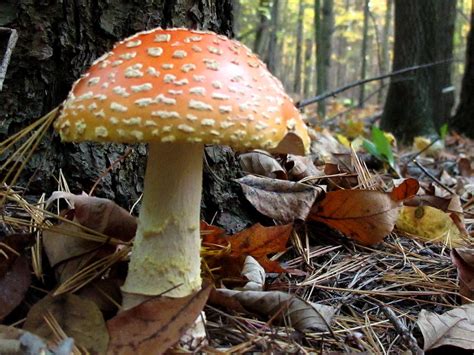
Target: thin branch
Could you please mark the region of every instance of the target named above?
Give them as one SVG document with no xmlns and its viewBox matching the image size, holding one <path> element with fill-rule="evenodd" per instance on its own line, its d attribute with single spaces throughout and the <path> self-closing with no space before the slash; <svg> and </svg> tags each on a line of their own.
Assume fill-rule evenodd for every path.
<svg viewBox="0 0 474 355">
<path fill-rule="evenodd" d="M 299 109 L 309 105 L 313 104 L 326 99 L 326 98 L 334 96 L 349 89 L 365 84 L 369 82 L 375 81 L 387 78 L 404 74 L 409 72 L 418 70 L 442 64 L 451 63 L 455 59 L 452 58 L 448 59 L 425 64 L 410 67 L 401 69 L 393 72 L 362 80 L 359 80 L 330 92 L 324 93 L 311 98 L 300 101 L 296 105 Z"/>
</svg>

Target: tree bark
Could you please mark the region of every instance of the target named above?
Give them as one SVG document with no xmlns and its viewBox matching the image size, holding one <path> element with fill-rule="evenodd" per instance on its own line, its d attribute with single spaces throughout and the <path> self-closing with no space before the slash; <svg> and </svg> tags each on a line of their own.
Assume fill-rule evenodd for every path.
<svg viewBox="0 0 474 355">
<path fill-rule="evenodd" d="M 460 103 L 456 113 L 452 120 L 452 127 L 459 132 L 464 134 L 474 139 L 474 9 L 471 15 L 471 26 L 467 44 L 466 59 L 465 71 L 462 84 Z"/>
<path fill-rule="evenodd" d="M 386 0 L 386 11 L 384 19 L 384 23 L 381 41 L 382 41 L 381 58 L 380 69 L 381 67 L 381 74 L 387 73 L 390 68 L 390 52 L 389 50 L 390 46 L 389 41 L 389 37 L 391 25 L 392 20 L 393 0 Z M 380 83 L 379 92 L 377 96 L 377 100 L 378 104 L 382 103 L 384 94 L 385 80 L 381 80 Z"/>
<path fill-rule="evenodd" d="M 361 51 L 361 65 L 360 80 L 364 80 L 366 76 L 367 58 L 368 37 L 368 33 L 369 11 L 369 0 L 364 0 L 364 9 L 363 31 Z M 361 85 L 359 89 L 359 98 L 358 107 L 361 108 L 364 106 L 365 96 L 365 85 Z"/>
<path fill-rule="evenodd" d="M 413 73 L 391 79 L 381 123 L 381 127 L 385 130 L 391 131 L 402 143 L 410 143 L 414 137 L 422 135 L 435 135 L 437 126 L 447 118 L 446 113 L 450 111 L 452 102 L 448 94 L 443 94 L 443 89 L 450 86 L 451 65 L 447 64 L 419 70 Z M 412 66 L 430 63 L 451 58 L 452 52 L 453 26 L 449 25 L 454 21 L 455 2 L 451 0 L 395 0 L 395 37 L 393 71 Z"/>
<path fill-rule="evenodd" d="M 305 42 L 305 58 L 304 63 L 305 61 L 304 78 L 304 86 L 303 95 L 306 99 L 310 94 L 310 89 L 312 80 L 312 72 L 314 67 L 312 59 L 313 47 L 313 39 L 311 38 L 306 38 Z"/>
<path fill-rule="evenodd" d="M 280 52 L 278 52 L 278 33 L 280 29 L 279 26 L 279 4 L 280 4 L 279 0 L 273 0 L 271 12 L 271 30 L 269 36 L 269 47 L 266 62 L 268 66 L 269 71 L 275 75 L 277 74 L 277 70 L 279 63 Z"/>
<path fill-rule="evenodd" d="M 304 44 L 303 42 L 304 20 L 304 12 L 305 8 L 304 4 L 304 0 L 299 0 L 299 7 L 297 23 L 296 53 L 295 62 L 295 76 L 293 90 L 294 94 L 300 95 L 302 90 L 302 75 L 303 69 L 302 71 L 303 48 Z"/>
<path fill-rule="evenodd" d="M 183 26 L 190 28 L 207 29 L 232 36 L 232 0 L 162 0 L 135 2 L 124 2 L 120 0 L 84 0 L 52 2 L 21 0 L 3 0 L 0 4 L 0 26 L 15 28 L 19 34 L 19 39 L 14 51 L 3 89 L 0 93 L 0 141 L 11 135 L 51 110 L 64 100 L 73 83 L 93 60 L 109 50 L 116 41 L 136 32 L 160 26 L 164 27 Z M 56 135 L 50 134 L 40 146 L 22 174 L 21 186 L 28 186 L 27 193 L 37 195 L 44 192 L 48 194 L 57 189 L 57 176 L 61 168 L 73 192 L 89 191 L 98 178 L 116 160 L 124 154 L 126 146 L 115 144 L 62 144 Z M 237 194 L 238 187 L 231 183 L 223 184 L 214 177 L 220 175 L 228 181 L 240 175 L 240 171 L 231 151 L 225 148 L 206 148 L 207 158 L 203 204 L 205 216 L 209 218 L 216 215 L 215 221 L 235 231 L 249 223 L 249 215 L 242 206 L 242 201 Z M 96 189 L 96 194 L 114 200 L 125 208 L 130 208 L 142 191 L 146 152 L 145 145 L 135 145 L 131 154 L 112 173 L 106 174 Z"/>
<path fill-rule="evenodd" d="M 264 52 L 265 37 L 267 36 L 268 18 L 268 14 L 270 4 L 269 0 L 260 0 L 258 7 L 258 14 L 259 12 L 257 28 L 255 35 L 255 38 L 253 46 L 253 51 L 261 56 Z"/>
<path fill-rule="evenodd" d="M 315 31 L 316 53 L 316 88 L 317 96 L 329 90 L 329 79 L 328 81 L 331 62 L 332 40 L 332 34 L 334 26 L 333 4 L 333 0 L 315 0 Z M 318 105 L 318 112 L 321 117 L 324 117 L 326 113 L 326 107 L 325 102 L 320 102 Z"/>
</svg>

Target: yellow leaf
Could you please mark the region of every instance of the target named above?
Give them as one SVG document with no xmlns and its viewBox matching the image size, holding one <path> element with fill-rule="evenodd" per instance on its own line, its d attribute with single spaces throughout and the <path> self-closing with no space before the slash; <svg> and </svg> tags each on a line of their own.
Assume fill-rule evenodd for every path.
<svg viewBox="0 0 474 355">
<path fill-rule="evenodd" d="M 345 146 L 345 147 L 350 148 L 350 140 L 349 142 L 348 138 L 341 134 L 337 134 L 336 136 L 339 142 L 340 143 Z"/>
<path fill-rule="evenodd" d="M 415 235 L 425 241 L 441 243 L 448 245 L 450 247 L 454 247 L 463 246 L 465 243 L 462 234 L 448 214 L 436 208 L 428 206 L 417 206 L 419 207 L 404 206 L 401 211 L 396 224 L 397 228 L 412 235 Z"/>
</svg>

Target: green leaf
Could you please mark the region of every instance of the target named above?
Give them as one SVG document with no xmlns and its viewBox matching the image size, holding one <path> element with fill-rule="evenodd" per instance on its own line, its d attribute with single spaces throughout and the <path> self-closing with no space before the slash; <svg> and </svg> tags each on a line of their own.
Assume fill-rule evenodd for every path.
<svg viewBox="0 0 474 355">
<path fill-rule="evenodd" d="M 372 155 L 381 160 L 385 161 L 385 160 L 381 155 L 377 148 L 373 142 L 364 138 L 363 142 L 363 146 L 366 150 L 368 152 Z"/>
<path fill-rule="evenodd" d="M 441 126 L 439 134 L 440 134 L 440 139 L 443 140 L 445 139 L 448 132 L 448 123 L 446 123 Z"/>
<path fill-rule="evenodd" d="M 393 152 L 390 143 L 382 130 L 375 126 L 372 126 L 372 141 L 380 155 L 382 155 L 392 168 L 394 168 L 395 164 Z"/>
</svg>

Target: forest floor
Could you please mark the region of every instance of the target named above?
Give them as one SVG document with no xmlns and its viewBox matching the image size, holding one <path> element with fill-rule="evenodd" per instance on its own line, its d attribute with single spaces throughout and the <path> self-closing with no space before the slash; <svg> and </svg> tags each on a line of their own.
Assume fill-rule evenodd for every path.
<svg viewBox="0 0 474 355">
<path fill-rule="evenodd" d="M 241 154 L 239 159 L 246 176 L 236 181 L 242 186 L 243 196 L 264 218 L 261 223 L 230 236 L 210 221 L 201 222 L 204 289 L 185 299 L 155 298 L 148 308 L 117 313 L 120 308 L 120 288 L 125 276 L 136 219 L 111 201 L 69 193 L 64 176 L 58 177 L 60 192 L 46 191 L 39 201 L 29 201 L 20 185 L 4 184 L 0 192 L 3 204 L 0 240 L 0 313 L 0 353 L 39 353 L 40 349 L 54 353 L 93 353 L 164 352 L 172 344 L 177 352 L 190 345 L 182 338 L 181 345 L 175 345 L 182 333 L 205 310 L 205 340 L 193 339 L 194 351 L 212 353 L 261 351 L 302 353 L 319 352 L 419 353 L 434 349 L 474 350 L 474 250 L 473 246 L 474 214 L 474 142 L 457 134 L 441 132 L 439 140 L 418 137 L 412 147 L 399 147 L 393 137 L 373 127 L 377 116 L 376 106 L 357 111 L 334 103 L 330 108 L 331 119 L 312 132 L 312 157 L 276 156 L 260 151 Z M 11 154 L 9 142 L 0 144 L 2 154 Z M 5 172 L 1 172 L 14 182 L 18 170 Z M 26 149 L 15 157 L 24 156 L 33 143 L 27 139 Z"/>
</svg>

